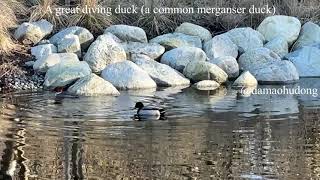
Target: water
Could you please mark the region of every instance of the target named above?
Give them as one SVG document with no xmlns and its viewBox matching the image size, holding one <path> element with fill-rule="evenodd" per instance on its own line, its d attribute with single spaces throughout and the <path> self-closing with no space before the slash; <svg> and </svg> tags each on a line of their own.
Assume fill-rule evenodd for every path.
<svg viewBox="0 0 320 180">
<path fill-rule="evenodd" d="M 221 88 L 215 91 L 196 91 L 191 88 L 181 89 L 175 88 L 155 90 L 122 92 L 120 97 L 58 97 L 48 92 L 23 92 L 3 95 L 0 101 L 0 171 L 0 179 L 69 179 L 291 179 L 320 179 L 320 131 L 319 127 L 320 107 L 320 98 L 307 95 L 253 95 L 249 97 L 242 97 L 238 95 L 236 90 Z M 131 109 L 137 101 L 142 101 L 148 104 L 156 104 L 167 109 L 167 120 L 161 121 L 132 121 L 135 112 Z M 320 79 L 305 79 L 295 86 L 320 88 Z"/>
</svg>

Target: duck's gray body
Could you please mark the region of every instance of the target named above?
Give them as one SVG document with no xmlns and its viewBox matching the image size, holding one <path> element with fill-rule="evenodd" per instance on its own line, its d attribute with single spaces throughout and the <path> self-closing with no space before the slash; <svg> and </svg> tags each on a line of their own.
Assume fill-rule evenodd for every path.
<svg viewBox="0 0 320 180">
<path fill-rule="evenodd" d="M 138 108 L 136 116 L 137 117 L 140 119 L 159 119 L 163 118 L 165 113 L 164 109 L 151 107 L 144 107 L 141 103 L 139 107 L 139 105 L 136 105 L 136 108 Z"/>
</svg>

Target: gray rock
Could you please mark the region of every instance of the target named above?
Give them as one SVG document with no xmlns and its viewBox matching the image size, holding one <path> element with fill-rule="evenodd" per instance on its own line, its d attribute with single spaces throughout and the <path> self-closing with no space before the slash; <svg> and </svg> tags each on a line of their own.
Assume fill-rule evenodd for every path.
<svg viewBox="0 0 320 180">
<path fill-rule="evenodd" d="M 228 36 L 224 34 L 220 35 L 218 35 L 213 38 L 205 43 L 203 48 L 209 59 L 212 59 L 225 56 L 231 56 L 235 58 L 237 58 L 238 54 L 238 48 L 236 44 L 234 44 Z"/>
<path fill-rule="evenodd" d="M 193 87 L 199 90 L 215 90 L 220 87 L 220 84 L 215 81 L 211 80 L 205 80 L 198 82 L 193 85 Z"/>
<path fill-rule="evenodd" d="M 94 36 L 90 33 L 90 31 L 85 28 L 76 26 L 72 26 L 74 27 L 69 27 L 60 31 L 50 38 L 49 41 L 53 44 L 57 46 L 59 42 L 65 38 L 67 36 L 71 34 L 76 35 L 79 37 L 80 44 L 83 51 L 87 49 L 93 41 L 94 40 Z"/>
<path fill-rule="evenodd" d="M 194 82 L 198 82 L 204 80 L 213 80 L 219 83 L 223 83 L 227 81 L 228 75 L 220 68 L 216 65 L 205 61 L 190 61 L 192 62 L 188 63 L 183 72 L 184 75 L 192 81 Z"/>
<path fill-rule="evenodd" d="M 237 61 L 234 57 L 230 56 L 226 56 L 222 57 L 219 57 L 214 59 L 210 59 L 209 62 L 215 64 L 227 73 L 229 78 L 235 78 L 239 76 L 239 66 Z"/>
<path fill-rule="evenodd" d="M 232 86 L 235 87 L 254 87 L 258 85 L 258 83 L 256 79 L 249 71 L 246 71 L 242 73 L 234 82 Z"/>
<path fill-rule="evenodd" d="M 20 41 L 24 44 L 36 44 L 39 42 L 53 31 L 53 25 L 49 22 L 45 20 L 38 20 L 40 21 L 32 22 L 30 23 L 26 22 L 20 25 L 16 30 L 14 34 L 15 39 L 19 40 Z"/>
<path fill-rule="evenodd" d="M 45 76 L 45 80 L 44 85 L 46 88 L 53 89 L 57 87 L 64 87 L 70 84 L 71 84 L 81 78 L 87 76 L 91 74 L 91 70 L 89 66 L 86 62 L 81 61 L 72 62 L 74 61 L 64 61 L 52 67 L 48 70 Z"/>
<path fill-rule="evenodd" d="M 57 46 L 58 48 L 58 52 L 61 53 L 74 53 L 79 57 L 81 57 L 81 47 L 79 39 L 80 38 L 76 35 L 70 34 L 66 36 L 60 41 L 59 42 Z"/>
<path fill-rule="evenodd" d="M 287 53 L 288 55 L 288 45 L 287 41 L 283 37 L 279 36 L 277 37 L 276 37 L 272 40 L 267 43 L 264 47 L 269 49 L 275 53 L 281 58 L 283 58 Z"/>
<path fill-rule="evenodd" d="M 133 55 L 132 60 L 132 61 L 149 74 L 151 78 L 155 81 L 158 86 L 166 86 L 164 87 L 172 86 L 190 85 L 190 80 L 186 78 L 180 73 L 169 66 L 164 64 L 159 63 L 151 59 L 147 56 L 143 55 Z"/>
<path fill-rule="evenodd" d="M 131 54 L 141 54 L 149 56 L 152 59 L 156 59 L 160 57 L 165 51 L 165 48 L 162 46 L 156 43 L 145 43 L 133 42 L 129 42 L 127 43 L 123 43 L 121 44 L 127 54 L 127 57 L 130 57 Z"/>
<path fill-rule="evenodd" d="M 39 60 L 45 58 L 50 54 L 58 52 L 57 51 L 57 47 L 52 44 L 46 44 L 42 45 L 39 45 L 31 48 L 31 53 L 34 57 L 35 55 L 36 60 Z"/>
<path fill-rule="evenodd" d="M 89 96 L 109 95 L 118 95 L 120 94 L 118 90 L 109 82 L 98 76 L 92 73 L 92 74 L 89 75 L 81 78 L 75 82 L 72 86 L 68 88 L 68 92 L 78 95 Z"/>
<path fill-rule="evenodd" d="M 320 26 L 312 22 L 308 22 L 303 25 L 299 35 L 298 40 L 294 43 L 293 50 L 296 50 L 303 47 L 304 46 L 308 46 L 316 43 L 320 43 Z"/>
<path fill-rule="evenodd" d="M 252 74 L 256 77 L 257 81 L 262 84 L 284 84 L 297 82 L 299 79 L 299 74 L 296 68 L 291 61 L 283 60 L 281 61 L 277 61 L 271 62 L 264 64 L 257 68 L 252 70 Z"/>
<path fill-rule="evenodd" d="M 122 46 L 118 43 L 113 40 L 113 37 L 107 34 L 106 34 L 99 36 L 90 46 L 87 52 L 84 57 L 84 61 L 86 61 L 89 65 L 93 72 L 98 73 L 99 73 L 109 64 L 126 60 L 126 54 Z"/>
<path fill-rule="evenodd" d="M 207 57 L 205 53 L 202 49 L 194 47 L 179 47 L 181 48 L 176 48 L 164 53 L 161 59 L 161 63 L 168 65 L 173 68 L 179 71 L 180 72 L 182 72 L 187 64 L 192 61 L 206 61 L 207 59 Z"/>
<path fill-rule="evenodd" d="M 193 36 L 198 36 L 204 43 L 212 38 L 211 32 L 206 29 L 198 25 L 186 22 L 185 22 L 180 25 L 180 26 L 175 29 L 175 32 L 181 33 Z"/>
<path fill-rule="evenodd" d="M 256 31 L 251 28 L 235 28 L 225 33 L 232 41 L 232 42 L 238 46 L 238 49 L 240 53 L 241 54 L 249 50 L 255 49 L 256 48 L 263 47 L 263 42 L 264 44 L 265 39 L 262 34 L 257 31 Z"/>
<path fill-rule="evenodd" d="M 33 66 L 35 62 L 36 61 L 28 61 L 24 63 L 24 66 L 29 67 L 33 67 Z"/>
<path fill-rule="evenodd" d="M 261 66 L 262 65 L 271 62 L 277 61 L 281 61 L 280 57 L 276 54 L 270 50 L 266 48 L 257 48 L 248 51 L 240 56 L 238 61 L 240 69 L 244 71 L 250 71 L 252 74 L 252 69 L 254 69 Z"/>
<path fill-rule="evenodd" d="M 148 73 L 132 62 L 130 61 L 121 61 L 123 62 L 112 63 L 114 64 L 109 64 L 102 72 L 101 77 L 110 82 L 116 87 L 119 89 L 141 89 L 156 88 L 156 84 L 148 74 Z"/>
<path fill-rule="evenodd" d="M 76 54 L 72 53 L 52 53 L 54 54 L 50 54 L 45 58 L 38 59 L 34 64 L 33 67 L 34 70 L 40 72 L 47 72 L 48 69 L 53 66 L 62 62 L 79 62 L 79 60 Z"/>
<path fill-rule="evenodd" d="M 320 48 L 309 46 L 305 46 L 285 56 L 285 58 L 291 61 L 296 67 L 299 73 L 300 77 L 320 77 Z"/>
<path fill-rule="evenodd" d="M 113 34 L 123 41 L 129 41 L 138 42 L 147 43 L 147 37 L 145 31 L 141 28 L 133 26 L 123 25 L 112 25 L 105 30 L 105 33 L 109 32 Z"/>
<path fill-rule="evenodd" d="M 283 37 L 287 41 L 289 45 L 292 45 L 294 41 L 298 38 L 300 31 L 301 27 L 301 23 L 300 22 L 297 18 L 288 16 L 278 15 L 276 16 L 270 16 L 264 19 L 257 29 L 260 33 L 264 35 L 265 39 L 268 41 L 270 41 L 276 37 L 280 36 Z"/>
<path fill-rule="evenodd" d="M 200 38 L 196 36 L 192 36 L 180 33 L 168 33 L 170 34 L 166 34 L 158 36 L 150 40 L 150 42 L 155 43 L 157 43 L 165 47 L 167 51 L 178 47 L 195 47 L 202 48 L 202 43 Z"/>
</svg>

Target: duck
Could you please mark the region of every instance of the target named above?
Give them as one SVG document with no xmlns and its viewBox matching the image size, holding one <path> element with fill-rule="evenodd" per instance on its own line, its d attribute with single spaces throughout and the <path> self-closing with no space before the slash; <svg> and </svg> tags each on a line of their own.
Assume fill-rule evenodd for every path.
<svg viewBox="0 0 320 180">
<path fill-rule="evenodd" d="M 151 107 L 143 106 L 145 105 L 141 102 L 137 102 L 135 105 L 134 109 L 137 109 L 137 113 L 136 113 L 135 117 L 140 120 L 141 119 L 152 119 L 161 120 L 165 119 L 165 110 L 162 108 L 155 107 Z"/>
</svg>

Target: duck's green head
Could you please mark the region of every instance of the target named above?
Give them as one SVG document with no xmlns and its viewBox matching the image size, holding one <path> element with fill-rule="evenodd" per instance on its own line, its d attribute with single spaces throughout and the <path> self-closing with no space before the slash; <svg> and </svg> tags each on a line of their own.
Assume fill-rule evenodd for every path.
<svg viewBox="0 0 320 180">
<path fill-rule="evenodd" d="M 138 109 L 145 107 L 144 106 L 142 102 L 137 102 L 135 106 L 135 108 L 139 108 Z"/>
</svg>

